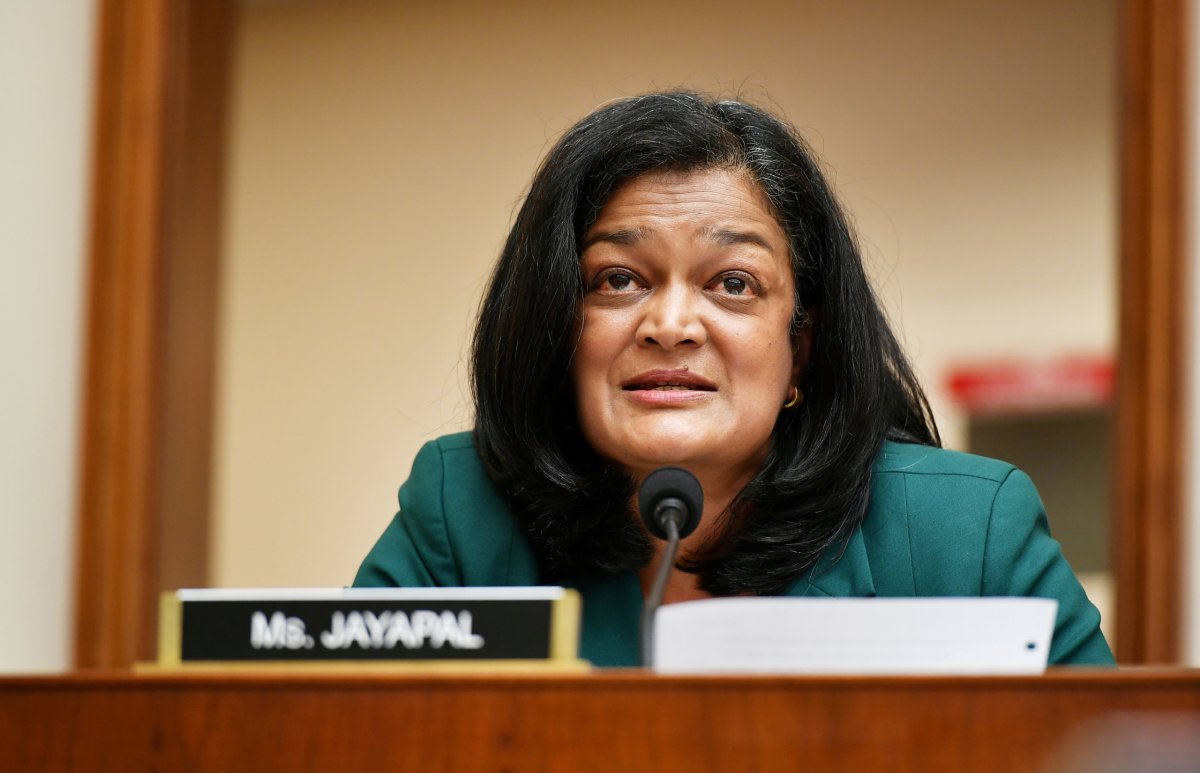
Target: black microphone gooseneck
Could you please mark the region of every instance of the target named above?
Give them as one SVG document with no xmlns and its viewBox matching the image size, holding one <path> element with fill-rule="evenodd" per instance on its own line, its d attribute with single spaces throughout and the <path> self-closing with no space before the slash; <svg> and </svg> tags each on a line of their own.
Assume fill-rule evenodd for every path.
<svg viewBox="0 0 1200 773">
<path fill-rule="evenodd" d="M 654 623 L 657 611 L 661 604 L 667 582 L 675 562 L 680 540 L 692 533 L 700 521 L 703 503 L 703 492 L 698 480 L 689 472 L 680 468 L 664 467 L 654 471 L 643 481 L 638 498 L 640 514 L 647 528 L 654 537 L 666 540 L 667 544 L 644 607 L 641 623 L 641 648 L 643 666 L 653 666 Z"/>
</svg>

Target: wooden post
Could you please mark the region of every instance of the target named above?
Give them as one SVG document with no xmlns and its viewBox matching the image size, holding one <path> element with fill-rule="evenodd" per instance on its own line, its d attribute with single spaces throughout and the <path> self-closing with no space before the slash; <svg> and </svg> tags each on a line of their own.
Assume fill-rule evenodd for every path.
<svg viewBox="0 0 1200 773">
<path fill-rule="evenodd" d="M 1118 379 L 1114 448 L 1114 548 L 1117 595 L 1117 655 L 1121 661 L 1135 663 L 1173 663 L 1180 654 L 1181 546 L 1184 481 L 1185 386 L 1187 379 L 1185 313 L 1187 279 L 1185 231 L 1187 156 L 1185 145 L 1188 92 L 1186 85 L 1188 14 L 1185 0 L 1124 0 L 1119 24 L 1121 61 L 1119 322 Z"/>
<path fill-rule="evenodd" d="M 152 656 L 157 591 L 164 587 L 205 583 L 211 417 L 222 147 L 230 10 L 226 0 L 103 0 L 100 10 L 93 166 L 81 477 L 78 520 L 75 661 L 76 667 L 121 667 Z M 170 562 L 160 561 L 165 544 L 175 545 Z"/>
</svg>

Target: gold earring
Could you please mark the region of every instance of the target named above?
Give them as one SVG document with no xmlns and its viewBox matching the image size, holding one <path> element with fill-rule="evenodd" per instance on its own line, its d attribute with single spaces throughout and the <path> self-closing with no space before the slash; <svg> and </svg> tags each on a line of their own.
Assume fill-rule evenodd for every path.
<svg viewBox="0 0 1200 773">
<path fill-rule="evenodd" d="M 791 389 L 792 393 L 788 401 L 784 403 L 783 408 L 786 409 L 790 409 L 802 403 L 804 399 L 804 393 L 798 386 L 793 385 Z"/>
</svg>

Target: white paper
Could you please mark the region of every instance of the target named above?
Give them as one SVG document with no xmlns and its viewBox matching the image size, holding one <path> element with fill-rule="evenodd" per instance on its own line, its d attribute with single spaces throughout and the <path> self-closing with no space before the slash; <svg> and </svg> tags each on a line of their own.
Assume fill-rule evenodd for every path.
<svg viewBox="0 0 1200 773">
<path fill-rule="evenodd" d="M 654 653 L 655 670 L 670 674 L 724 673 L 946 675 L 1002 675 L 1039 674 L 1045 671 L 1058 604 L 1056 600 L 1036 598 L 864 598 L 843 599 L 755 597 L 714 599 L 673 604 L 662 607 L 657 614 Z"/>
</svg>

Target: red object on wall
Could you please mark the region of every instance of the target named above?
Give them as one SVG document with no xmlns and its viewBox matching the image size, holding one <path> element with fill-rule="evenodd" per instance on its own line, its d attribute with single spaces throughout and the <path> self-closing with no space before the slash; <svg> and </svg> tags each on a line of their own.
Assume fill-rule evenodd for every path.
<svg viewBox="0 0 1200 773">
<path fill-rule="evenodd" d="M 947 389 L 954 401 L 969 414 L 1023 413 L 1107 407 L 1111 402 L 1115 381 L 1115 363 L 1110 355 L 1084 355 L 1046 360 L 1006 360 L 950 367 L 945 380 Z"/>
</svg>

